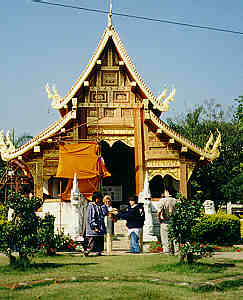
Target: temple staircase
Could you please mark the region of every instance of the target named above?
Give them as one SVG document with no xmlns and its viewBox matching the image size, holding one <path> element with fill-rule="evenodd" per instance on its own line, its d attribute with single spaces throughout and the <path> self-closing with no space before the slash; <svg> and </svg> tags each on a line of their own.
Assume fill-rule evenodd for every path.
<svg viewBox="0 0 243 300">
<path fill-rule="evenodd" d="M 126 225 L 126 221 L 124 220 L 118 220 L 114 225 L 114 235 L 112 244 L 112 248 L 114 252 L 119 251 L 128 251 L 129 249 L 129 244 L 128 231 Z"/>
</svg>

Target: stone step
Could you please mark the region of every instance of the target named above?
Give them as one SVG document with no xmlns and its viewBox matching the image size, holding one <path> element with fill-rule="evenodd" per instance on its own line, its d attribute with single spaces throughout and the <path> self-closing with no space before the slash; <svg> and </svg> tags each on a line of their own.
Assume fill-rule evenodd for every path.
<svg viewBox="0 0 243 300">
<path fill-rule="evenodd" d="M 114 223 L 114 234 L 112 244 L 112 248 L 115 250 L 128 250 L 129 248 L 129 244 L 128 231 L 126 225 L 126 221 L 124 220 L 118 220 L 118 221 Z"/>
</svg>

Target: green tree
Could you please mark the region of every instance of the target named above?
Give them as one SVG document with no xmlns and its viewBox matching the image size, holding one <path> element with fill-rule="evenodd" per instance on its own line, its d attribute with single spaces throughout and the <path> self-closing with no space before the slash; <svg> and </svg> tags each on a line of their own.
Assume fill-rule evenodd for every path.
<svg viewBox="0 0 243 300">
<path fill-rule="evenodd" d="M 234 122 L 235 126 L 238 130 L 239 134 L 238 136 L 239 140 L 239 159 L 235 158 L 235 163 L 230 171 L 231 177 L 227 183 L 223 186 L 222 187 L 222 191 L 229 200 L 233 202 L 242 202 L 243 204 L 243 96 L 241 96 L 237 99 L 235 99 L 236 103 L 238 104 L 236 110 L 234 114 Z"/>
<path fill-rule="evenodd" d="M 31 258 L 36 252 L 38 248 L 38 218 L 35 213 L 37 209 L 41 207 L 43 203 L 42 199 L 35 197 L 29 198 L 27 195 L 13 192 L 12 191 L 9 195 L 6 205 L 8 209 L 9 208 L 14 209 L 11 221 L 2 222 L 0 225 L 0 251 L 9 257 L 10 261 L 10 264 L 16 264 L 21 266 L 25 266 L 29 264 Z M 13 252 L 18 252 L 18 258 L 13 257 Z"/>
<path fill-rule="evenodd" d="M 176 204 L 176 210 L 175 214 L 170 217 L 169 235 L 170 239 L 174 240 L 178 243 L 179 247 L 179 252 L 180 262 L 185 263 L 192 263 L 196 260 L 208 255 L 214 251 L 214 247 L 209 245 L 204 245 L 195 240 L 192 233 L 192 228 L 196 225 L 202 214 L 203 209 L 202 205 L 198 199 L 193 199 L 189 200 L 184 198 L 183 196 L 179 195 L 179 200 Z"/>
<path fill-rule="evenodd" d="M 238 102 L 238 106 L 232 106 L 226 108 L 212 100 L 196 107 L 191 111 L 182 114 L 173 120 L 168 120 L 169 125 L 179 133 L 186 137 L 194 143 L 203 148 L 208 140 L 210 131 L 215 133 L 217 129 L 221 132 L 222 142 L 220 152 L 220 157 L 209 164 L 203 166 L 194 172 L 191 177 L 192 189 L 192 198 L 198 190 L 202 191 L 202 199 L 211 199 L 215 201 L 216 206 L 220 205 L 230 200 L 234 202 L 243 200 L 242 191 L 240 184 L 240 178 L 236 179 L 237 174 L 241 174 L 240 168 L 242 161 L 242 148 L 243 146 L 242 131 L 239 130 L 241 122 L 242 112 L 242 96 Z M 224 187 L 231 183 L 230 187 L 228 185 L 227 193 Z M 234 189 L 230 188 L 233 185 Z"/>
</svg>

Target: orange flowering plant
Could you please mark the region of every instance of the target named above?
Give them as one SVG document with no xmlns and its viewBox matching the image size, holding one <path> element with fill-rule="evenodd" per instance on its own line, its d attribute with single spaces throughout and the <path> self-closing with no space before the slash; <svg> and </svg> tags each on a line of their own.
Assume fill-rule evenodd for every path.
<svg viewBox="0 0 243 300">
<path fill-rule="evenodd" d="M 149 250 L 153 253 L 159 253 L 163 252 L 163 249 L 161 244 L 158 240 L 157 242 L 151 242 L 150 245 Z"/>
<path fill-rule="evenodd" d="M 57 250 L 62 251 L 75 251 L 77 246 L 77 245 L 76 241 L 73 240 L 70 235 L 65 235 L 63 231 L 62 232 L 57 234 L 56 237 Z"/>
<path fill-rule="evenodd" d="M 232 249 L 234 252 L 241 252 L 241 248 L 237 246 L 233 246 Z"/>
<path fill-rule="evenodd" d="M 216 247 L 212 245 L 206 244 L 202 244 L 197 242 L 193 243 L 186 242 L 185 244 L 180 244 L 179 247 L 181 255 L 185 256 L 189 254 L 190 255 L 192 256 L 193 261 L 194 261 L 203 257 L 209 256 L 213 255 L 211 254 L 216 251 Z"/>
</svg>

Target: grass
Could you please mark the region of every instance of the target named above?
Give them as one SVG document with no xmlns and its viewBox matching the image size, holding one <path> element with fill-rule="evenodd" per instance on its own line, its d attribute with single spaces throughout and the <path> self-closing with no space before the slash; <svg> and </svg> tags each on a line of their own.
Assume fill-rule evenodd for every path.
<svg viewBox="0 0 243 300">
<path fill-rule="evenodd" d="M 91 300 L 95 299 L 104 300 L 121 300 L 140 299 L 149 300 L 206 299 L 243 299 L 243 261 L 219 260 L 209 258 L 192 265 L 183 265 L 177 262 L 179 258 L 157 254 L 149 255 L 123 255 L 119 256 L 85 257 L 70 254 L 60 255 L 51 258 L 40 257 L 36 258 L 30 268 L 26 270 L 13 269 L 9 265 L 6 257 L 0 255 L 0 299 L 44 299 Z"/>
</svg>

